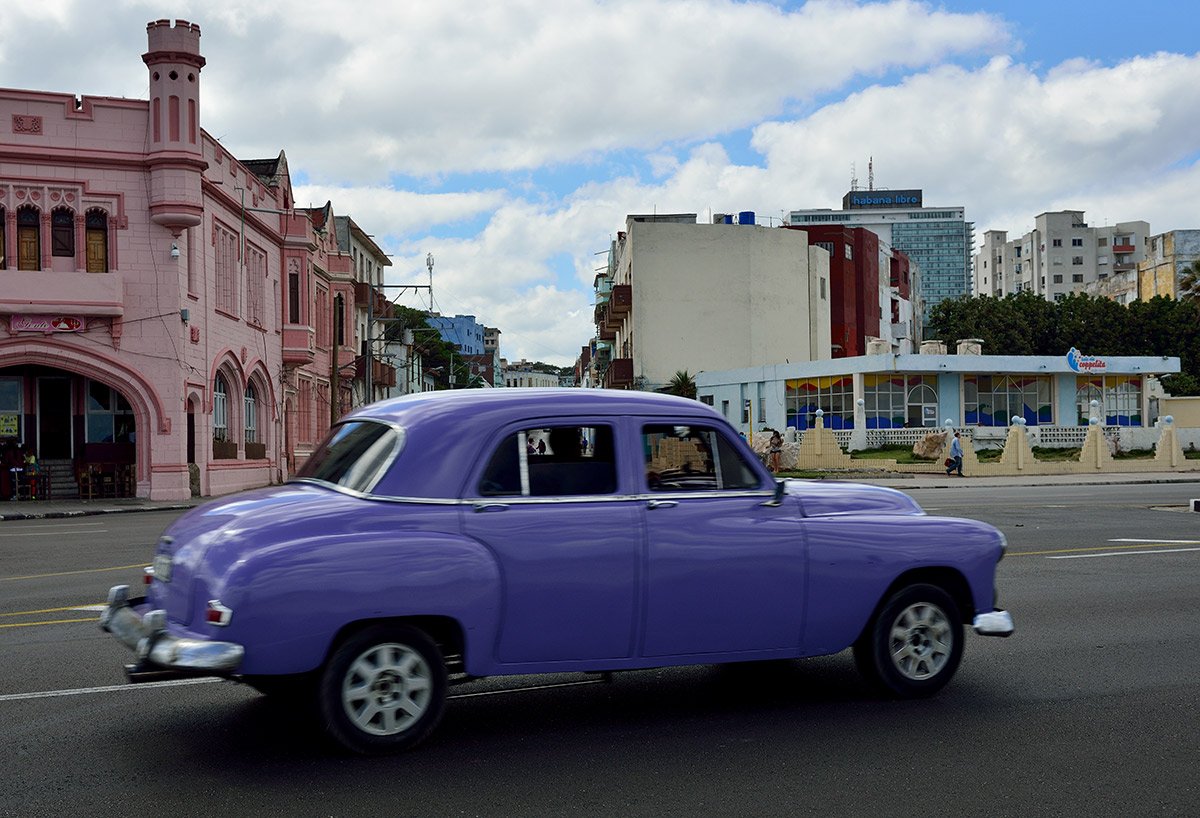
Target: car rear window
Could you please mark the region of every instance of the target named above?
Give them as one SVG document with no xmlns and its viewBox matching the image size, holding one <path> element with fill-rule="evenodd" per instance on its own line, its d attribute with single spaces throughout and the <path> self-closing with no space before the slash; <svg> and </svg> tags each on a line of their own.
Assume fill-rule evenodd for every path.
<svg viewBox="0 0 1200 818">
<path fill-rule="evenodd" d="M 369 492 L 403 445 L 403 430 L 382 423 L 371 421 L 349 421 L 333 427 L 324 441 L 297 472 L 296 478 L 317 480 L 362 492 Z"/>
</svg>

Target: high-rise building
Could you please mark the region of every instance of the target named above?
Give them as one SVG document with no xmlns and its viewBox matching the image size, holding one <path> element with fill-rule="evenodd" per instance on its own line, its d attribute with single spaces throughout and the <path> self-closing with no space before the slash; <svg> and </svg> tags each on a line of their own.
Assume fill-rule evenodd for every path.
<svg viewBox="0 0 1200 818">
<path fill-rule="evenodd" d="M 965 220 L 964 207 L 923 207 L 923 191 L 919 189 L 892 190 L 854 189 L 843 196 L 843 210 L 821 209 L 794 210 L 788 214 L 787 225 L 801 228 L 818 225 L 841 225 L 867 228 L 879 236 L 881 242 L 904 253 L 918 269 L 920 282 L 918 296 L 924 307 L 924 319 L 928 318 L 929 310 L 942 300 L 972 293 L 971 263 L 974 246 L 974 224 Z"/>
</svg>

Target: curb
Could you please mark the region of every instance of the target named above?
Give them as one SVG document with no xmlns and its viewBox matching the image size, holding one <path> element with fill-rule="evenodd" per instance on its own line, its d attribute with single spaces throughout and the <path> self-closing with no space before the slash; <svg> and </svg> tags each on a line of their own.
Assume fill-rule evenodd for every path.
<svg viewBox="0 0 1200 818">
<path fill-rule="evenodd" d="M 0 522 L 39 519 L 55 519 L 70 518 L 108 514 L 185 510 L 193 508 L 198 504 L 174 504 L 176 505 L 96 508 L 92 509 L 50 510 L 45 511 L 6 513 L 0 514 Z"/>
</svg>

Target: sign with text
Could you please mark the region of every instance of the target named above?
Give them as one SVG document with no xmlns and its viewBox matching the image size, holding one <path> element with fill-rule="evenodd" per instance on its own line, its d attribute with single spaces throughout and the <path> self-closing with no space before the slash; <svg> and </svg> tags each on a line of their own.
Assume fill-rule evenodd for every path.
<svg viewBox="0 0 1200 818">
<path fill-rule="evenodd" d="M 82 316 L 58 315 L 17 314 L 10 317 L 10 330 L 14 332 L 40 332 L 48 334 L 58 332 L 79 332 L 84 330 L 86 323 Z"/>
<path fill-rule="evenodd" d="M 1082 355 L 1076 348 L 1072 347 L 1069 351 L 1066 357 L 1068 365 L 1073 371 L 1082 373 L 1101 372 L 1105 371 L 1107 367 L 1107 363 L 1104 359 L 1091 356 Z"/>
<path fill-rule="evenodd" d="M 843 210 L 894 208 L 918 208 L 922 207 L 923 190 L 919 189 L 907 189 L 905 190 L 854 190 L 847 193 L 843 198 Z"/>
</svg>

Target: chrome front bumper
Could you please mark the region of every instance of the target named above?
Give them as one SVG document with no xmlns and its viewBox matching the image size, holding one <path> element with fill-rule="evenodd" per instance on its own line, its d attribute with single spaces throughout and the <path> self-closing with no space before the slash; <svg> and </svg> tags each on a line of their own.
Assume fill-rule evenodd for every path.
<svg viewBox="0 0 1200 818">
<path fill-rule="evenodd" d="M 115 637 L 133 651 L 139 659 L 139 665 L 129 669 L 130 681 L 145 681 L 170 675 L 189 676 L 230 676 L 236 671 L 244 655 L 244 647 L 236 643 L 177 637 L 167 632 L 165 610 L 151 610 L 143 616 L 131 605 L 128 585 L 120 585 L 110 588 L 108 606 L 100 617 L 100 627 Z"/>
<path fill-rule="evenodd" d="M 1004 610 L 996 610 L 974 616 L 973 626 L 976 633 L 981 635 L 1006 637 L 1011 635 L 1014 631 L 1014 624 L 1011 614 Z"/>
</svg>

